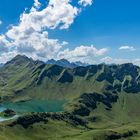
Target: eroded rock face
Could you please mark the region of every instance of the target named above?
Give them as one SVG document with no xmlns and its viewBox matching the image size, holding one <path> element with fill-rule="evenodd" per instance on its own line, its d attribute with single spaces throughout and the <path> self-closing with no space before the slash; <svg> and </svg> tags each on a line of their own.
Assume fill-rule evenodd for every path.
<svg viewBox="0 0 140 140">
<path fill-rule="evenodd" d="M 112 103 L 117 102 L 118 96 L 116 94 L 110 93 L 98 94 L 100 93 L 85 93 L 81 95 L 78 99 L 74 108 L 73 107 L 74 111 L 73 109 L 73 114 L 83 116 L 88 116 L 90 113 L 90 111 L 95 109 L 96 107 L 97 109 L 97 103 L 103 103 L 107 108 L 111 109 L 112 107 Z"/>
<path fill-rule="evenodd" d="M 58 80 L 58 82 L 65 83 L 71 83 L 73 80 L 73 76 L 67 71 L 66 70 Z"/>
</svg>

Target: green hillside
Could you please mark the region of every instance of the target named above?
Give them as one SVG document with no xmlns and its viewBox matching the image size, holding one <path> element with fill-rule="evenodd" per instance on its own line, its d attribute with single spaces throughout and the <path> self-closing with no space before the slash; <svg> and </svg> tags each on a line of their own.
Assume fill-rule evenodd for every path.
<svg viewBox="0 0 140 140">
<path fill-rule="evenodd" d="M 140 138 L 140 109 L 139 111 L 140 103 L 140 68 L 132 64 L 114 65 L 107 65 L 103 64 L 84 67 L 77 67 L 72 69 L 63 67 L 56 65 L 47 65 L 40 61 L 35 61 L 25 56 L 18 55 L 10 61 L 5 64 L 0 70 L 0 91 L 1 107 L 9 108 L 14 110 L 19 117 L 6 121 L 0 123 L 0 140 L 20 140 L 24 139 L 29 140 L 79 140 L 87 140 L 139 140 Z"/>
<path fill-rule="evenodd" d="M 34 61 L 30 59 L 25 56 L 18 55 L 10 61 L 5 64 L 0 70 L 0 94 L 2 101 L 9 100 L 17 101 L 27 99 L 59 99 L 73 99 L 84 93 L 101 92 L 106 91 L 110 91 L 115 93 L 117 92 L 136 93 L 140 93 L 140 68 L 132 64 L 114 65 L 109 66 L 104 64 L 87 66 L 88 67 L 78 67 L 73 69 L 65 68 L 55 65 L 46 65 L 45 63 L 38 61 Z"/>
</svg>

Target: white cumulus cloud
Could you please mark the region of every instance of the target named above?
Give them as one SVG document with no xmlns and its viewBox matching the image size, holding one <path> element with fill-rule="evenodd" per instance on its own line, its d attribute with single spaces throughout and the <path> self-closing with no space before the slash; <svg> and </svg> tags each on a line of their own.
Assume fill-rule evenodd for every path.
<svg viewBox="0 0 140 140">
<path fill-rule="evenodd" d="M 4 63 L 10 60 L 18 54 L 18 52 L 16 51 L 13 51 L 9 52 L 5 52 L 1 54 L 0 55 L 0 63 Z"/>
<path fill-rule="evenodd" d="M 0 24 L 1 26 L 3 22 L 1 21 L 3 20 L 0 20 Z"/>
<path fill-rule="evenodd" d="M 122 46 L 118 49 L 120 50 L 124 50 L 135 51 L 136 49 L 132 46 Z"/>
<path fill-rule="evenodd" d="M 38 0 L 34 0 L 34 7 L 36 8 L 40 8 L 41 4 Z"/>
<path fill-rule="evenodd" d="M 63 58 L 68 59 L 70 61 L 80 61 L 88 63 L 94 63 L 94 59 L 101 56 L 105 55 L 108 51 L 108 49 L 106 48 L 99 49 L 95 48 L 92 44 L 91 46 L 86 46 L 82 45 L 78 47 L 76 47 L 76 48 L 72 50 L 68 49 L 66 49 L 63 51 L 59 52 L 58 57 L 58 58 L 62 59 Z"/>
<path fill-rule="evenodd" d="M 93 1 L 94 0 L 80 0 L 79 3 L 80 5 L 87 6 L 88 5 L 92 5 Z"/>
<path fill-rule="evenodd" d="M 41 8 L 42 4 L 39 0 L 34 0 L 34 2 L 32 8 L 27 12 L 22 13 L 20 17 L 19 22 L 17 25 L 13 25 L 5 34 L 1 35 L 0 36 L 0 57 L 6 56 L 6 52 L 14 55 L 18 53 L 27 55 L 36 59 L 46 60 L 49 59 L 56 57 L 60 51 L 62 47 L 68 44 L 66 41 L 58 41 L 60 40 L 54 38 L 50 38 L 49 35 L 48 29 L 68 29 L 78 15 L 81 11 L 81 7 L 77 7 L 73 5 L 71 0 L 49 0 L 47 5 L 45 8 Z"/>
<path fill-rule="evenodd" d="M 132 64 L 136 65 L 140 66 L 140 59 L 139 58 L 131 59 L 117 58 L 113 58 L 108 56 L 103 58 L 102 58 L 99 63 L 103 63 L 103 62 L 107 64 L 119 64 L 130 63 L 134 63 Z"/>
</svg>

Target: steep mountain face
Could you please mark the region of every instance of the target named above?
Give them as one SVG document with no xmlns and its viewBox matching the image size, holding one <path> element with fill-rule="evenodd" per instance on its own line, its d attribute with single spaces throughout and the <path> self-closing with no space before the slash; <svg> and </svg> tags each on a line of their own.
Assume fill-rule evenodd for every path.
<svg viewBox="0 0 140 140">
<path fill-rule="evenodd" d="M 52 59 L 50 61 L 49 59 L 46 63 L 46 64 L 55 65 L 56 65 L 68 68 L 75 68 L 79 66 L 87 66 L 90 64 L 83 63 L 79 61 L 77 62 L 72 62 L 72 63 L 65 59 L 56 60 Z"/>
<path fill-rule="evenodd" d="M 33 78 L 31 77 L 32 75 L 32 71 L 37 67 L 43 64 L 43 62 L 38 61 L 34 61 L 25 56 L 22 56 L 18 55 L 10 61 L 5 64 L 1 69 L 0 67 L 0 92 L 1 98 L 9 98 L 18 94 L 18 92 L 23 90 L 29 87 L 33 82 Z"/>
<path fill-rule="evenodd" d="M 56 65 L 47 65 L 40 61 L 34 61 L 30 59 L 25 56 L 18 55 L 10 61 L 5 64 L 0 70 L 0 94 L 2 99 L 9 98 L 13 98 L 25 96 L 28 98 L 44 98 L 51 99 L 49 98 L 57 99 L 55 98 L 66 99 L 73 99 L 84 93 L 103 92 L 120 93 L 124 92 L 129 93 L 140 93 L 140 68 L 132 64 L 114 65 L 109 66 L 104 64 L 87 66 L 88 67 L 77 67 L 72 69 L 70 68 L 66 68 Z"/>
</svg>

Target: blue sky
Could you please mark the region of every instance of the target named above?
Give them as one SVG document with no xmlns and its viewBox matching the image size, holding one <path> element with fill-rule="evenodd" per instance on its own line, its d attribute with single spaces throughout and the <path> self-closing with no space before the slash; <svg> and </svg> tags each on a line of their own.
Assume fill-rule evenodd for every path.
<svg viewBox="0 0 140 140">
<path fill-rule="evenodd" d="M 47 31 L 49 34 L 49 38 L 54 39 L 58 39 L 60 42 L 65 41 L 69 43 L 63 50 L 67 49 L 72 50 L 79 46 L 83 45 L 88 46 L 94 45 L 98 51 L 103 48 L 107 48 L 109 50 L 103 56 L 99 56 L 99 58 L 92 58 L 96 60 L 101 59 L 107 57 L 114 59 L 112 63 L 118 59 L 122 59 L 122 62 L 126 60 L 126 62 L 129 60 L 139 59 L 140 47 L 139 49 L 140 42 L 139 44 L 140 28 L 140 20 L 139 16 L 140 10 L 140 1 L 138 0 L 94 0 L 92 5 L 89 5 L 85 7 L 82 7 L 82 12 L 78 14 L 71 25 L 66 29 L 61 30 L 57 28 L 53 29 L 48 28 Z M 15 0 L 5 0 L 1 1 L 0 8 L 0 20 L 3 22 L 0 26 L 0 34 L 5 34 L 9 29 L 10 31 L 11 25 L 15 26 L 19 24 L 19 17 L 24 11 L 27 7 L 29 11 L 32 6 L 33 6 L 34 0 L 21 0 L 23 1 Z M 44 8 L 42 5 L 41 10 L 43 10 L 46 6 L 46 0 L 40 0 L 39 2 L 43 5 L 44 3 Z M 73 1 L 72 5 L 77 7 L 77 3 Z M 126 49 L 118 49 L 123 46 Z M 133 50 L 128 47 L 133 47 Z M 65 57 L 68 58 L 70 57 Z"/>
</svg>

